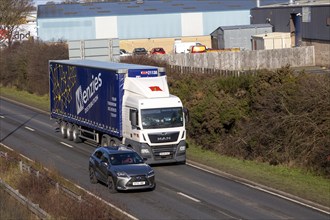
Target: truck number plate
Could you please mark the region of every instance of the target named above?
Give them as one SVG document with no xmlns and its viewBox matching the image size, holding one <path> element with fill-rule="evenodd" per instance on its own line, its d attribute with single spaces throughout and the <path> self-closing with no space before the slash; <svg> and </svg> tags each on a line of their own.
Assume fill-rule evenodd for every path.
<svg viewBox="0 0 330 220">
<path fill-rule="evenodd" d="M 133 185 L 136 186 L 145 185 L 145 181 L 142 181 L 138 182 L 133 182 Z"/>
<path fill-rule="evenodd" d="M 170 155 L 170 152 L 161 152 L 159 153 L 161 157 L 162 156 Z"/>
</svg>

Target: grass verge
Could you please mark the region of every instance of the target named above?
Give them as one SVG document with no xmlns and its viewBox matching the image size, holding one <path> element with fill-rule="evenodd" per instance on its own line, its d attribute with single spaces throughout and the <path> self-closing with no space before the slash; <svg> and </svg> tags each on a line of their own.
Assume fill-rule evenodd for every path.
<svg viewBox="0 0 330 220">
<path fill-rule="evenodd" d="M 187 158 L 191 160 L 219 170 L 226 173 L 272 188 L 284 192 L 321 205 L 326 207 L 330 207 L 330 182 L 327 178 L 303 171 L 299 169 L 291 168 L 279 165 L 277 166 L 273 166 L 266 163 L 255 162 L 255 161 L 242 160 L 230 157 L 220 155 L 210 151 L 204 150 L 200 147 L 190 143 L 187 152 Z"/>
<path fill-rule="evenodd" d="M 324 177 L 316 175 L 312 173 L 308 173 L 298 169 L 281 166 L 272 166 L 268 164 L 253 161 L 241 160 L 220 155 L 213 152 L 204 150 L 200 147 L 190 143 L 187 153 L 187 157 L 188 159 L 214 168 L 219 170 L 241 178 L 276 189 L 315 203 L 319 204 L 326 207 L 330 207 L 330 180 Z M 49 110 L 49 97 L 41 97 L 21 91 L 17 91 L 12 88 L 8 88 L 0 87 L 0 95 L 41 109 L 47 111 Z"/>
</svg>

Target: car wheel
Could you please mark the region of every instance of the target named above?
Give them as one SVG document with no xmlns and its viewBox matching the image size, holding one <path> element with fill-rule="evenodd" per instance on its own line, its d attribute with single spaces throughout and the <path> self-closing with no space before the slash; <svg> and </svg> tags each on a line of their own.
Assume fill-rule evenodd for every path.
<svg viewBox="0 0 330 220">
<path fill-rule="evenodd" d="M 154 183 L 154 185 L 151 189 L 150 187 L 150 191 L 154 191 L 156 188 L 156 183 Z"/>
<path fill-rule="evenodd" d="M 91 166 L 89 169 L 90 182 L 93 184 L 99 183 L 98 182 L 97 178 L 95 172 L 95 171 Z"/>
<path fill-rule="evenodd" d="M 116 185 L 112 177 L 110 176 L 108 176 L 108 178 L 107 182 L 108 188 L 110 192 L 110 193 L 114 193 L 118 190 L 116 190 Z"/>
</svg>

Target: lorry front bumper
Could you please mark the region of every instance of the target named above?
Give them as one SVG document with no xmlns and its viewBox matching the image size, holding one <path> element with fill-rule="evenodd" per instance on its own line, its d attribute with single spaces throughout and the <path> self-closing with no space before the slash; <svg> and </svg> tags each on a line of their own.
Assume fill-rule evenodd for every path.
<svg viewBox="0 0 330 220">
<path fill-rule="evenodd" d="M 176 163 L 184 163 L 186 160 L 186 145 L 185 141 L 182 141 L 178 143 L 180 144 L 175 145 L 171 145 L 153 146 L 152 147 L 146 144 L 142 144 L 140 154 L 142 157 L 146 159 L 146 163 L 151 164 L 155 164 Z"/>
</svg>

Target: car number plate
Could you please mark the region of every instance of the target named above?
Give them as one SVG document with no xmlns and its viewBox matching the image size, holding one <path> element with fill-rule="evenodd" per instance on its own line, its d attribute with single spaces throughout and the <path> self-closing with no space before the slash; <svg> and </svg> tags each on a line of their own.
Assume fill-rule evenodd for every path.
<svg viewBox="0 0 330 220">
<path fill-rule="evenodd" d="M 159 155 L 162 156 L 170 155 L 170 152 L 160 152 Z"/>
<path fill-rule="evenodd" d="M 145 185 L 145 181 L 141 181 L 137 182 L 133 182 L 133 185 L 136 186 Z"/>
</svg>

